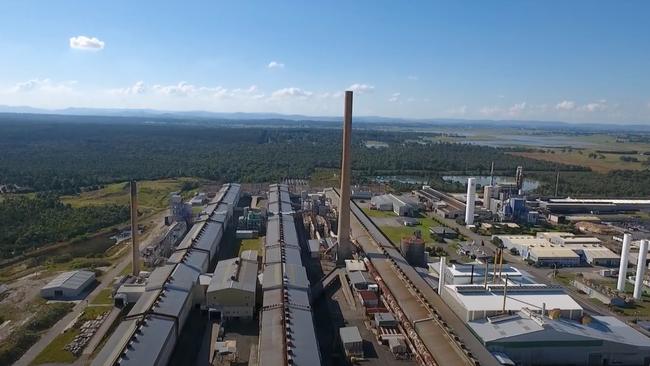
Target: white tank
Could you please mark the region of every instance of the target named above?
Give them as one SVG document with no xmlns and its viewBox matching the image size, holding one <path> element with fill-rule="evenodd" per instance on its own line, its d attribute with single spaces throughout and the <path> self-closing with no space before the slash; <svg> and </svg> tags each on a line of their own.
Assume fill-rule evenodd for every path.
<svg viewBox="0 0 650 366">
<path fill-rule="evenodd" d="M 637 300 L 641 299 L 644 275 L 645 275 L 646 263 L 647 256 L 648 252 L 648 240 L 642 240 L 640 246 L 638 258 L 636 275 L 635 282 L 633 297 Z"/>
<path fill-rule="evenodd" d="M 617 290 L 621 292 L 625 291 L 625 284 L 630 247 L 631 241 L 631 235 L 626 233 L 624 235 L 621 255 L 620 262 L 618 278 L 617 286 Z"/>
<path fill-rule="evenodd" d="M 473 225 L 474 221 L 475 195 L 476 197 L 475 191 L 476 185 L 475 178 L 468 178 L 467 189 L 467 197 L 466 204 L 465 221 L 466 225 Z"/>
</svg>

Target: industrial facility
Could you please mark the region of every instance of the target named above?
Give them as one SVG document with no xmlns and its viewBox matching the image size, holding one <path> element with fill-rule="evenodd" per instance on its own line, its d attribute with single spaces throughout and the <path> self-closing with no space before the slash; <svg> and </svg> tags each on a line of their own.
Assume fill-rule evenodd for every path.
<svg viewBox="0 0 650 366">
<path fill-rule="evenodd" d="M 256 251 L 249 250 L 243 252 L 239 258 L 235 258 L 219 261 L 214 271 L 206 293 L 206 305 L 210 312 L 211 318 L 220 320 L 225 319 L 251 319 L 255 316 L 256 303 L 258 264 Z"/>
<path fill-rule="evenodd" d="M 260 317 L 259 366 L 291 365 L 320 365 L 320 355 L 313 322 L 310 302 L 309 285 L 301 258 L 301 250 L 293 215 L 293 210 L 287 185 L 281 184 L 270 185 L 268 212 L 274 214 L 268 218 L 265 246 L 265 255 L 263 281 L 263 303 Z"/>
<path fill-rule="evenodd" d="M 223 234 L 231 223 L 233 210 L 240 197 L 240 184 L 225 184 L 207 207 L 206 211 L 193 226 L 165 265 L 157 268 L 147 277 L 141 276 L 138 268 L 134 265 L 134 277 L 120 288 L 128 289 L 133 287 L 141 291 L 135 291 L 137 295 L 130 297 L 118 290 L 114 298 L 117 305 L 126 305 L 133 297 L 136 301 L 131 310 L 117 327 L 92 364 L 96 366 L 121 365 L 167 365 L 179 337 L 192 308 L 203 301 L 202 288 L 198 285 L 200 274 L 208 272 L 211 263 L 214 263 Z M 134 252 L 138 251 L 136 242 Z"/>
<path fill-rule="evenodd" d="M 514 253 L 518 253 L 523 258 L 529 260 L 541 266 L 565 266 L 594 265 L 612 267 L 618 267 L 620 260 L 620 256 L 602 245 L 598 238 L 587 236 L 577 236 L 572 233 L 560 232 L 538 232 L 536 236 L 524 235 L 496 235 L 492 237 L 499 239 L 503 245 Z"/>
<path fill-rule="evenodd" d="M 650 339 L 613 316 L 593 316 L 586 313 L 581 306 L 560 287 L 538 283 L 512 266 L 497 267 L 481 271 L 482 265 L 447 265 L 443 259 L 438 263 L 429 266 L 440 279 L 440 293 L 443 299 L 461 319 L 465 321 L 472 331 L 488 349 L 514 365 L 530 366 L 535 365 L 598 365 L 609 364 L 632 365 L 646 365 L 650 357 Z"/>
</svg>

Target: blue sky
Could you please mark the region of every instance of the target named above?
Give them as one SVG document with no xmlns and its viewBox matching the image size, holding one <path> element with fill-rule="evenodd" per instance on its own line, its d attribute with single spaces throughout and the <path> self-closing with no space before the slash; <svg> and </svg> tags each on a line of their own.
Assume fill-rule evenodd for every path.
<svg viewBox="0 0 650 366">
<path fill-rule="evenodd" d="M 355 89 L 355 114 L 422 118 L 515 119 L 650 123 L 650 1 L 505 1 L 389 2 L 375 1 L 195 1 L 177 2 L 153 1 L 5 1 L 0 4 L 0 104 L 51 108 L 80 107 L 153 108 L 157 109 L 295 113 L 314 115 L 336 115 L 342 113 L 342 90 Z"/>
</svg>

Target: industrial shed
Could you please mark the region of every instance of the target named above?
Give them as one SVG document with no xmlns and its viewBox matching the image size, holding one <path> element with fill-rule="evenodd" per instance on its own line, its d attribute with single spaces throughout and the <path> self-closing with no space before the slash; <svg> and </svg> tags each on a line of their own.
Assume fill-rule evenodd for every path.
<svg viewBox="0 0 650 366">
<path fill-rule="evenodd" d="M 41 295 L 43 298 L 54 299 L 69 299 L 79 297 L 89 286 L 95 282 L 95 273 L 90 271 L 81 270 L 62 273 L 47 284 L 41 289 Z"/>
<path fill-rule="evenodd" d="M 246 254 L 245 258 L 234 258 L 220 261 L 215 270 L 206 293 L 207 305 L 213 313 L 218 313 L 220 319 L 233 318 L 237 318 L 252 319 L 254 314 L 256 300 L 257 278 L 257 253 Z M 256 258 L 252 261 L 248 258 Z"/>
</svg>

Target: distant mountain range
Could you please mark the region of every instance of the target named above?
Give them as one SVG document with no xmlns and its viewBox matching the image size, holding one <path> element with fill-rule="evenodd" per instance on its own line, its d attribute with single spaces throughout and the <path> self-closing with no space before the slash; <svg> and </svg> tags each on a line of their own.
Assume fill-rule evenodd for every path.
<svg viewBox="0 0 650 366">
<path fill-rule="evenodd" d="M 180 119 L 188 118 L 209 120 L 254 121 L 274 120 L 279 121 L 294 121 L 337 122 L 341 121 L 342 116 L 311 116 L 295 114 L 265 113 L 254 113 L 236 112 L 232 113 L 201 111 L 169 111 L 149 109 L 95 108 L 44 109 L 25 106 L 10 106 L 0 105 L 0 113 L 29 114 L 39 114 L 79 116 L 120 117 L 151 118 Z M 521 128 L 526 129 L 546 129 L 575 130 L 582 131 L 589 130 L 621 132 L 625 131 L 636 132 L 650 132 L 650 125 L 644 124 L 586 123 L 575 123 L 556 121 L 519 120 L 472 120 L 468 119 L 430 118 L 418 119 L 375 116 L 354 116 L 354 121 L 363 123 L 385 125 L 389 124 L 412 125 L 437 125 L 441 126 L 460 125 L 464 127 L 483 127 L 497 123 L 499 127 Z"/>
</svg>

